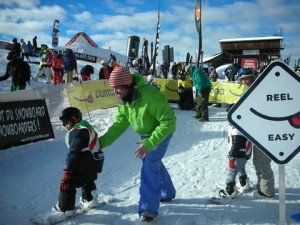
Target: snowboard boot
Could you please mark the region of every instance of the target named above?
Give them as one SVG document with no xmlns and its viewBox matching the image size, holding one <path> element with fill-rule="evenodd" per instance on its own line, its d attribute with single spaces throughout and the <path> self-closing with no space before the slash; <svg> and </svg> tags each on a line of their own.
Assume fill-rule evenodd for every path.
<svg viewBox="0 0 300 225">
<path fill-rule="evenodd" d="M 234 186 L 235 188 L 235 182 L 230 182 L 226 184 L 226 188 L 219 191 L 219 196 L 225 198 L 234 198 L 236 194 L 235 191 Z"/>
<path fill-rule="evenodd" d="M 91 194 L 93 198 L 93 199 L 89 201 L 80 197 L 80 205 L 83 209 L 87 210 L 92 208 L 96 206 L 97 204 L 97 193 L 96 189 L 92 191 Z"/>
<path fill-rule="evenodd" d="M 151 213 L 147 211 L 145 211 L 141 213 L 140 217 L 140 221 L 143 222 L 151 223 L 153 221 L 154 217 L 155 216 Z"/>
<path fill-rule="evenodd" d="M 239 179 L 239 184 L 237 184 L 237 189 L 240 193 L 244 193 L 250 190 L 251 188 L 250 183 L 249 185 L 249 180 L 247 176 L 248 175 L 242 175 L 244 176 L 240 176 Z"/>
<path fill-rule="evenodd" d="M 244 175 L 239 177 L 239 181 L 242 187 L 244 187 L 248 182 L 247 183 L 248 178 L 247 180 L 247 175 Z"/>
<path fill-rule="evenodd" d="M 52 212 L 59 216 L 69 217 L 73 215 L 74 215 L 75 211 L 74 210 L 70 210 L 63 212 L 60 208 L 58 204 L 58 201 L 52 208 Z"/>
</svg>

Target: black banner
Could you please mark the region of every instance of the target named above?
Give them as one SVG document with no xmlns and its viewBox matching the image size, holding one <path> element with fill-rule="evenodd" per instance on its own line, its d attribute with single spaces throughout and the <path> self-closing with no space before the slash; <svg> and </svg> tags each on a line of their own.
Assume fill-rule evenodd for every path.
<svg viewBox="0 0 300 225">
<path fill-rule="evenodd" d="M 95 56 L 90 55 L 82 53 L 76 53 L 75 51 L 74 55 L 75 54 L 77 60 L 88 61 L 86 62 L 96 63 L 97 59 L 97 57 Z"/>
<path fill-rule="evenodd" d="M 52 47 L 56 48 L 57 46 L 58 48 L 59 31 L 60 33 L 59 28 L 59 20 L 55 20 L 53 25 L 52 40 Z"/>
<path fill-rule="evenodd" d="M 156 59 L 158 55 L 159 44 L 160 34 L 160 5 L 158 9 L 157 24 L 156 39 L 155 38 L 154 54 L 152 60 L 151 58 L 151 63 L 153 66 L 152 75 L 156 74 Z"/>
<path fill-rule="evenodd" d="M 42 100 L 16 101 L 17 102 L 0 102 L 0 150 L 6 149 L 12 147 L 22 145 L 33 142 L 54 138 L 54 135 L 48 112 L 46 104 L 44 99 Z"/>
</svg>

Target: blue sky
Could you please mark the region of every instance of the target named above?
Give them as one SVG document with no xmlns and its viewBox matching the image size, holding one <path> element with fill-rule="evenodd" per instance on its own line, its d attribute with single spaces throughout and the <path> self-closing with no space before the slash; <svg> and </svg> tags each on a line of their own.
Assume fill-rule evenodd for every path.
<svg viewBox="0 0 300 225">
<path fill-rule="evenodd" d="M 85 32 L 101 47 L 110 47 L 114 51 L 125 54 L 129 35 L 135 35 L 148 39 L 150 48 L 150 43 L 155 41 L 157 14 L 157 10 L 160 3 L 161 19 L 159 61 L 161 61 L 162 50 L 165 45 L 169 45 L 174 48 L 174 61 L 184 61 L 187 51 L 194 55 L 198 45 L 198 37 L 194 20 L 194 14 L 195 0 L 153 0 L 149 1 L 139 0 L 91 0 L 87 1 L 77 0 L 53 0 L 49 1 L 41 0 L 1 0 L 0 5 L 0 40 L 10 40 L 14 37 L 26 40 L 32 40 L 33 36 L 38 36 L 38 45 L 45 43 L 51 46 L 52 24 L 57 18 L 60 22 L 60 32 L 59 45 L 64 45 L 78 32 Z M 283 31 L 285 50 L 281 52 L 283 58 L 292 55 L 291 66 L 300 56 L 299 40 L 300 34 L 300 0 L 250 0 L 245 1 L 213 0 L 202 0 L 202 33 L 204 58 L 221 52 L 219 39 L 230 38 L 268 36 L 279 33 L 280 27 Z"/>
</svg>

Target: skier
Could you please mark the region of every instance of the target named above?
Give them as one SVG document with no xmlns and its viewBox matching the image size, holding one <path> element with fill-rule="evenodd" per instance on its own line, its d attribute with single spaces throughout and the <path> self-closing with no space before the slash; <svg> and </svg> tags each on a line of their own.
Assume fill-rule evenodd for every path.
<svg viewBox="0 0 300 225">
<path fill-rule="evenodd" d="M 63 110 L 59 118 L 62 122 L 67 132 L 65 139 L 69 150 L 66 160 L 66 166 L 64 170 L 60 185 L 60 189 L 58 203 L 51 209 L 56 213 L 68 216 L 73 214 L 75 205 L 76 188 L 81 187 L 82 191 L 80 201 L 81 207 L 88 209 L 94 207 L 96 204 L 96 198 L 97 198 L 95 181 L 97 178 L 97 173 L 101 173 L 102 169 L 104 157 L 99 144 L 97 140 L 98 138 L 97 132 L 94 129 L 86 120 L 82 120 L 82 113 L 78 108 L 72 107 L 68 107 Z"/>
<path fill-rule="evenodd" d="M 103 148 L 112 144 L 121 134 L 125 132 L 130 125 L 140 135 L 141 141 L 136 142 L 139 146 L 135 152 L 136 157 L 142 159 L 140 194 L 138 213 L 142 222 L 151 222 L 158 213 L 160 201 L 171 201 L 175 196 L 176 192 L 170 176 L 162 161 L 162 159 L 168 147 L 172 134 L 175 130 L 176 126 L 176 118 L 173 111 L 164 95 L 152 85 L 146 85 L 143 77 L 136 74 L 130 74 L 129 70 L 125 68 L 119 67 L 112 71 L 109 82 L 115 93 L 119 97 L 120 101 L 115 121 L 105 134 L 99 138 L 100 143 Z"/>
</svg>

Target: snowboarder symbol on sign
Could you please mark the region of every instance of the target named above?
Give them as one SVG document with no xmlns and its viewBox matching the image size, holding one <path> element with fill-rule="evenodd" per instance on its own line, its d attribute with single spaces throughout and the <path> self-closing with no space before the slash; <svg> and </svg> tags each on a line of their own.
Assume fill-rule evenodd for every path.
<svg viewBox="0 0 300 225">
<path fill-rule="evenodd" d="M 274 161 L 279 164 L 287 164 L 300 150 L 300 76 L 290 69 L 287 65 L 282 62 L 277 61 L 270 64 L 255 81 L 252 85 L 232 108 L 228 113 L 228 121 L 247 137 L 251 141 L 257 146 Z"/>
</svg>

